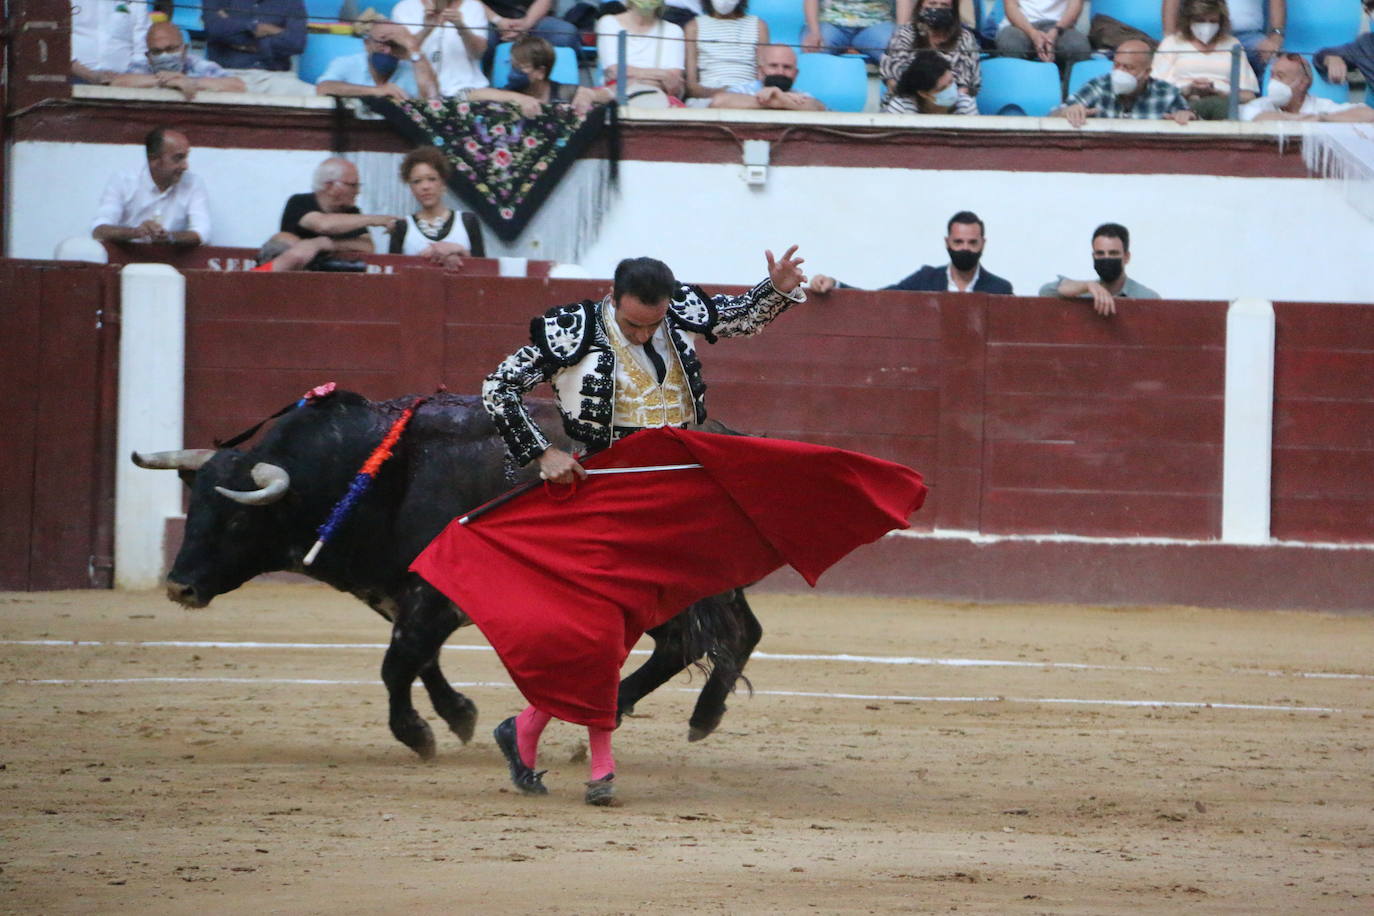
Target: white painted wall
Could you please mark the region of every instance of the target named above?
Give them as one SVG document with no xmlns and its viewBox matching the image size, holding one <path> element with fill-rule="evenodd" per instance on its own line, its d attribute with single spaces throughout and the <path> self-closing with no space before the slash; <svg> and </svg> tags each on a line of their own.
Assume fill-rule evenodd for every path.
<svg viewBox="0 0 1374 916">
<path fill-rule="evenodd" d="M 1367 263 L 1374 246 L 1374 226 L 1346 203 L 1334 183 L 1313 179 L 1257 179 L 1178 175 L 1118 175 L 771 167 L 766 188 L 753 191 L 741 179 L 742 166 L 628 162 L 621 165 L 621 191 L 609 207 L 599 238 L 577 259 L 598 276 L 608 276 L 621 256 L 661 256 L 686 280 L 750 284 L 764 274 L 763 248 L 799 243 L 810 271 L 832 274 L 856 286 L 874 287 L 892 283 L 926 263 L 943 264 L 945 220 L 957 210 L 973 209 L 988 225 L 987 267 L 1028 295 L 1059 274 L 1090 276 L 1089 234 L 1099 222 L 1119 221 L 1132 230 L 1131 275 L 1169 298 L 1373 301 Z M 7 191 L 9 218 L 8 251 L 15 257 L 49 258 L 61 238 L 86 232 L 109 172 L 142 162 L 139 146 L 26 142 L 13 144 Z M 215 244 L 255 247 L 276 228 L 285 197 L 307 189 L 319 152 L 193 148 L 191 166 L 209 185 Z M 489 252 L 569 260 L 568 240 L 586 214 L 586 182 L 565 181 L 518 243 L 508 246 L 489 241 Z M 366 153 L 365 185 L 359 206 L 381 213 L 405 205 L 404 189 L 386 179 L 385 157 Z"/>
</svg>

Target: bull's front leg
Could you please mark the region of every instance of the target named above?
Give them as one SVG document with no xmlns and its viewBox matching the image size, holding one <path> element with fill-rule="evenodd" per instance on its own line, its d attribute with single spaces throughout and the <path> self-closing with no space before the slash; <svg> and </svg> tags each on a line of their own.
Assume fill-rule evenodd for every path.
<svg viewBox="0 0 1374 916">
<path fill-rule="evenodd" d="M 632 714 L 637 703 L 704 655 L 704 650 L 698 648 L 693 654 L 688 633 L 688 610 L 647 632 L 655 641 L 650 657 L 641 666 L 621 681 L 618 693 L 617 726 L 625 715 Z"/>
</svg>

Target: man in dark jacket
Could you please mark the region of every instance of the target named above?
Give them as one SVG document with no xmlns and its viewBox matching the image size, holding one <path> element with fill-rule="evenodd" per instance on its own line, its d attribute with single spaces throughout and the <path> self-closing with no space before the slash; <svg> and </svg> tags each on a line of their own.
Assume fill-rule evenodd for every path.
<svg viewBox="0 0 1374 916">
<path fill-rule="evenodd" d="M 949 219 L 945 244 L 951 261 L 943 267 L 925 266 L 894 284 L 881 288 L 887 290 L 946 292 L 975 292 L 1004 295 L 1013 295 L 1013 288 L 1009 282 L 983 269 L 980 262 L 986 240 L 983 221 L 971 211 L 961 211 Z M 829 276 L 817 273 L 808 286 L 808 291 L 823 294 L 838 286 L 848 286 Z"/>
</svg>

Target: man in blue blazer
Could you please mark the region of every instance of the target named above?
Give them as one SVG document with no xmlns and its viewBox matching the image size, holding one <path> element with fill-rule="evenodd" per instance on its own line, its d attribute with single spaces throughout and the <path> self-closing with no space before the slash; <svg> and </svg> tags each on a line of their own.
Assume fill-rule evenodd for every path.
<svg viewBox="0 0 1374 916">
<path fill-rule="evenodd" d="M 980 262 L 985 243 L 984 224 L 977 215 L 969 211 L 961 211 L 949 219 L 945 244 L 951 261 L 943 267 L 924 266 L 914 273 L 891 285 L 881 288 L 887 290 L 946 292 L 975 292 L 1004 295 L 1013 295 L 1013 287 L 1008 281 L 983 269 Z M 807 286 L 809 291 L 823 294 L 838 286 L 848 286 L 824 274 L 816 274 Z"/>
</svg>

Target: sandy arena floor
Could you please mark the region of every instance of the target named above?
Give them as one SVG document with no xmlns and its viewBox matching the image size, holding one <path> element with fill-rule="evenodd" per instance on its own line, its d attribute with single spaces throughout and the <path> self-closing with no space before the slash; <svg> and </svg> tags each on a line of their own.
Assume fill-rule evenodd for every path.
<svg viewBox="0 0 1374 916">
<path fill-rule="evenodd" d="M 483 710 L 477 738 L 466 748 L 444 729 L 437 760 L 424 764 L 388 735 L 379 669 L 386 624 L 353 599 L 313 585 L 253 585 L 189 612 L 152 593 L 0 593 L 0 787 L 0 911 L 8 913 L 577 913 L 849 913 L 1374 912 L 1374 628 L 1369 617 L 1179 609 L 1003 606 L 788 596 L 756 597 L 766 652 L 749 665 L 757 695 L 735 697 L 721 731 L 701 744 L 685 743 L 686 723 L 699 681 L 680 680 L 644 702 L 615 739 L 623 807 L 597 810 L 581 803 L 583 729 L 554 723 L 543 745 L 551 796 L 538 800 L 514 795 L 489 730 L 522 703 L 475 629 L 453 636 L 444 667 Z M 416 706 L 435 721 L 419 688 Z M 329 648 L 261 644 L 330 643 Z"/>
</svg>

